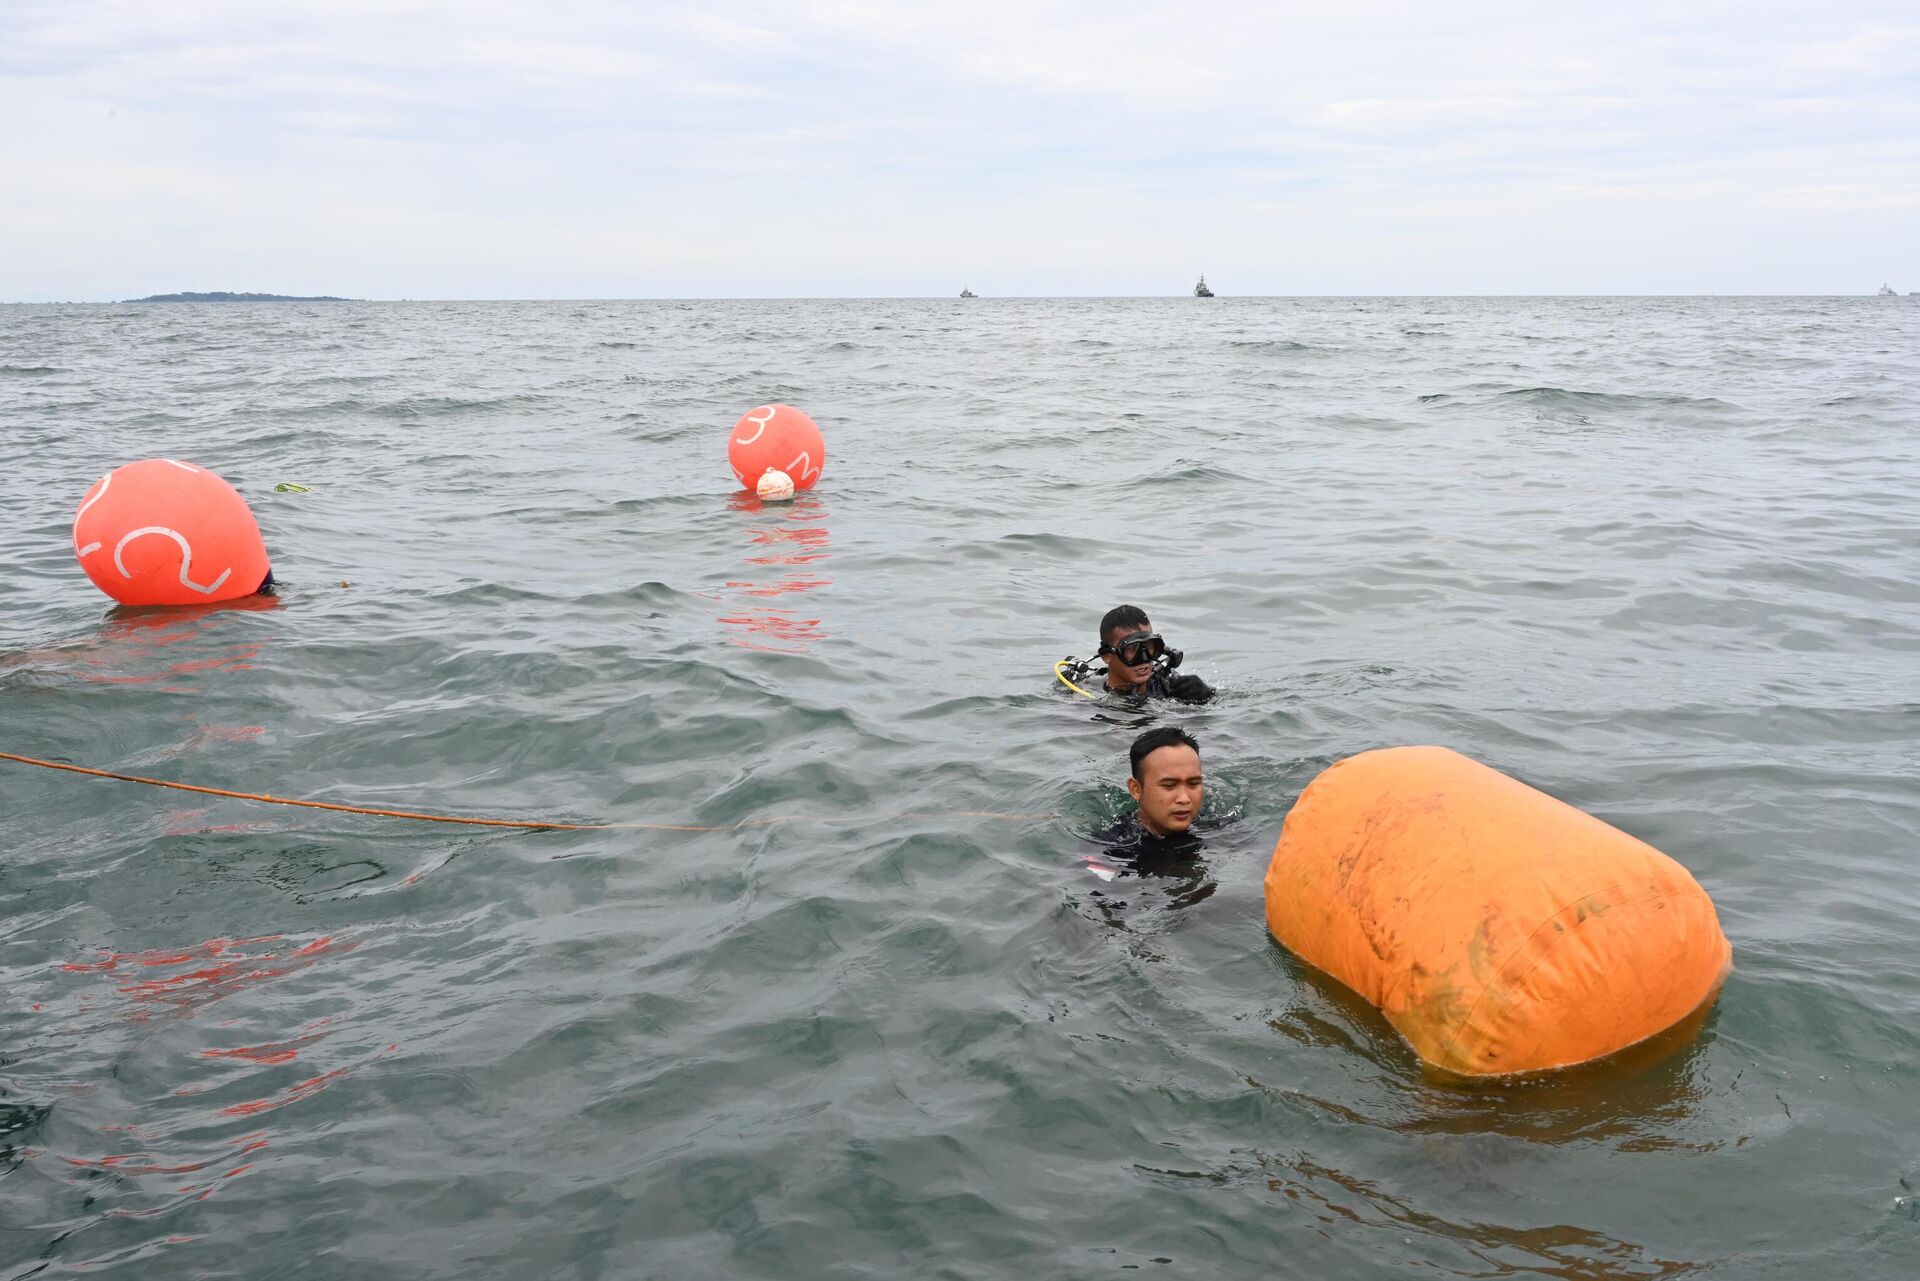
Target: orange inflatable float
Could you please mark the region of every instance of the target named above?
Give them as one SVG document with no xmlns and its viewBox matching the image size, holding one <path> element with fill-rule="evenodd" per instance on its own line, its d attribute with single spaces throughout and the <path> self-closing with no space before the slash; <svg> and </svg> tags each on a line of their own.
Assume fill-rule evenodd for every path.
<svg viewBox="0 0 1920 1281">
<path fill-rule="evenodd" d="M 1731 966 L 1731 951 L 1709 897 L 1684 867 L 1654 848 L 1525 784 L 1444 748 L 1425 746 L 1369 751 L 1333 765 L 1311 782 L 1286 819 L 1264 882 L 1267 922 L 1274 937 L 1300 958 L 1351 988 L 1381 1012 L 1428 1065 L 1463 1076 L 1509 1075 L 1565 1067 L 1608 1055 L 1667 1030 L 1710 1003 Z"/>
<path fill-rule="evenodd" d="M 736 422 L 729 440 L 728 459 L 734 473 L 744 489 L 755 490 L 765 472 L 778 469 L 790 477 L 796 492 L 811 489 L 820 476 L 825 460 L 824 440 L 818 426 L 803 412 L 785 404 L 770 404 L 755 408 Z"/>
<path fill-rule="evenodd" d="M 94 584 L 115 600 L 126 605 L 181 605 L 219 602 L 255 595 L 269 576 L 268 557 L 252 512 L 236 490 L 211 470 L 170 459 L 153 459 L 127 464 L 107 474 L 87 491 L 74 517 L 74 548 L 81 565 Z"/>
</svg>

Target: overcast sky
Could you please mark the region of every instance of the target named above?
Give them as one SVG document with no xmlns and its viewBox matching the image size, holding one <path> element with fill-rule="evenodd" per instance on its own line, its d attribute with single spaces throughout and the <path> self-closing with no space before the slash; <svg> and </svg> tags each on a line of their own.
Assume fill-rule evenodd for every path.
<svg viewBox="0 0 1920 1281">
<path fill-rule="evenodd" d="M 1615 3 L 1276 3 L 1170 4 L 836 0 L 595 3 L 578 0 L 0 0 L 0 301 L 107 299 L 183 289 L 232 289 L 392 298 L 736 296 L 1178 293 L 1202 270 L 1222 294 L 1869 292 L 1882 283 L 1920 291 L 1920 3 L 1875 0 Z"/>
</svg>

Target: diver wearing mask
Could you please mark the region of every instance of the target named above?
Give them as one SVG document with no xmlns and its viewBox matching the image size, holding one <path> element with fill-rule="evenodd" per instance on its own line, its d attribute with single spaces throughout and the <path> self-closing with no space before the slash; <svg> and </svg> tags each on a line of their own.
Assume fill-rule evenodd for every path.
<svg viewBox="0 0 1920 1281">
<path fill-rule="evenodd" d="M 1164 697 L 1190 703 L 1205 703 L 1213 697 L 1213 691 L 1201 678 L 1176 671 L 1182 660 L 1182 651 L 1172 650 L 1154 630 L 1146 613 L 1135 605 L 1121 605 L 1109 610 L 1100 623 L 1101 646 L 1094 657 L 1105 661 L 1105 679 L 1097 689 L 1104 693 L 1143 698 Z M 1085 680 L 1097 672 L 1090 662 L 1065 661 L 1055 669 L 1064 683 L 1087 694 L 1069 679 L 1069 674 Z"/>
</svg>

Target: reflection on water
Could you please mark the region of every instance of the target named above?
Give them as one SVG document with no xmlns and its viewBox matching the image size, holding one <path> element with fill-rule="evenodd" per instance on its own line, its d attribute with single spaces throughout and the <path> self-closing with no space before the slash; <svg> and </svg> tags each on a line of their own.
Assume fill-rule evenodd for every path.
<svg viewBox="0 0 1920 1281">
<path fill-rule="evenodd" d="M 296 946 L 277 934 L 236 940 L 216 938 L 182 948 L 121 953 L 102 949 L 96 960 L 64 963 L 60 970 L 70 973 L 94 973 L 112 976 L 115 993 L 130 1002 L 129 1021 L 142 1022 L 151 1017 L 154 1007 L 170 1007 L 183 1017 L 194 1017 L 207 1006 L 254 985 L 307 968 L 321 957 L 351 951 L 355 945 L 324 937 Z"/>
<path fill-rule="evenodd" d="M 31 668 L 45 666 L 67 670 L 84 681 L 107 684 L 160 685 L 161 692 L 192 692 L 190 685 L 179 683 L 206 671 L 246 671 L 261 652 L 258 641 L 228 643 L 217 648 L 196 646 L 196 642 L 211 640 L 221 625 L 237 613 L 261 613 L 282 609 L 282 602 L 275 596 L 255 596 L 206 606 L 142 607 L 115 606 L 107 612 L 98 630 L 88 637 L 0 655 L 0 668 Z"/>
<path fill-rule="evenodd" d="M 1247 1149 L 1246 1159 L 1206 1173 L 1222 1182 L 1262 1186 L 1331 1228 L 1369 1227 L 1390 1233 L 1425 1269 L 1463 1276 L 1522 1274 L 1577 1278 L 1650 1278 L 1691 1273 L 1704 1263 L 1588 1224 L 1525 1220 L 1528 1185 L 1542 1160 L 1562 1161 L 1590 1153 L 1709 1152 L 1746 1143 L 1749 1134 L 1728 1132 L 1730 1108 L 1747 1125 L 1739 1077 L 1716 1081 L 1705 1009 L 1667 1033 L 1594 1064 L 1532 1077 L 1476 1080 L 1443 1077 L 1424 1067 L 1378 1011 L 1342 985 L 1268 942 L 1292 979 L 1290 1001 L 1265 1013 L 1269 1028 L 1307 1051 L 1324 1051 L 1330 1062 L 1369 1068 L 1317 1076 L 1311 1088 L 1289 1080 L 1244 1079 L 1257 1090 L 1305 1107 L 1341 1130 L 1391 1137 L 1402 1156 L 1391 1176 L 1363 1175 L 1364 1161 L 1345 1162 L 1325 1149 Z M 1467 1212 L 1476 1194 L 1483 1213 Z"/>
<path fill-rule="evenodd" d="M 1267 1015 L 1270 1029 L 1306 1047 L 1328 1047 L 1367 1058 L 1403 1087 L 1407 1110 L 1389 1117 L 1363 1117 L 1326 1103 L 1345 1120 L 1381 1125 L 1407 1134 L 1494 1133 L 1551 1144 L 1594 1139 L 1617 1140 L 1628 1151 L 1655 1142 L 1663 1146 L 1694 1147 L 1674 1137 L 1675 1128 L 1709 1092 L 1700 1080 L 1713 1038 L 1707 1026 L 1718 1006 L 1711 1001 L 1666 1031 L 1593 1063 L 1520 1077 L 1462 1078 L 1439 1072 L 1421 1063 L 1379 1010 L 1344 985 L 1299 960 L 1269 936 L 1267 943 L 1294 980 L 1295 1000 Z"/>
<path fill-rule="evenodd" d="M 734 643 L 746 648 L 800 654 L 828 636 L 819 617 L 803 617 L 801 609 L 786 601 L 789 597 L 831 585 L 832 580 L 821 573 L 820 564 L 830 558 L 826 503 L 813 495 L 803 495 L 783 504 L 766 504 L 752 494 L 740 493 L 731 497 L 729 508 L 757 517 L 748 527 L 747 576 L 727 581 L 721 623 L 735 632 Z"/>
<path fill-rule="evenodd" d="M 1520 1227 L 1470 1219 L 1457 1222 L 1419 1208 L 1417 1199 L 1391 1190 L 1380 1181 L 1356 1177 L 1321 1163 L 1303 1152 L 1285 1154 L 1252 1151 L 1250 1168 L 1223 1175 L 1223 1182 L 1241 1176 L 1257 1180 L 1268 1190 L 1309 1213 L 1328 1230 L 1346 1232 L 1356 1225 L 1387 1229 L 1394 1233 L 1427 1270 L 1449 1275 L 1475 1277 L 1521 1274 L 1565 1278 L 1571 1281 L 1677 1276 L 1696 1270 L 1698 1263 L 1661 1258 L 1639 1245 L 1599 1231 L 1566 1224 Z"/>
<path fill-rule="evenodd" d="M 78 1131 L 53 1153 L 71 1185 L 95 1209 L 96 1221 L 153 1217 L 205 1199 L 254 1169 L 276 1137 L 255 1118 L 321 1093 L 357 1068 L 392 1051 L 394 1046 L 345 1056 L 329 1052 L 328 1039 L 341 1029 L 335 1016 L 302 1019 L 281 1032 L 259 1038 L 260 1012 L 272 1004 L 244 1000 L 245 1013 L 227 1018 L 216 1007 L 353 952 L 355 943 L 325 936 L 303 940 L 269 935 L 238 939 L 216 938 L 176 948 L 96 952 L 91 959 L 68 961 L 53 971 L 53 989 L 31 1004 L 43 1028 L 35 1049 L 41 1053 L 101 1052 L 133 1034 L 141 1055 L 165 1045 L 176 1058 L 163 1107 L 137 1088 L 99 1092 L 86 1113 L 95 1136 L 89 1144 Z M 199 1023 L 198 1032 L 153 1027 L 162 1020 Z M 205 1103 L 176 1106 L 175 1101 L 200 1097 Z"/>
<path fill-rule="evenodd" d="M 136 668 L 130 673 L 87 675 L 87 679 L 123 683 L 144 683 L 211 670 L 246 670 L 258 653 L 257 643 L 232 644 L 206 657 L 176 659 L 156 671 L 143 670 L 154 666 L 152 659 L 170 656 L 171 647 L 192 643 L 210 635 L 234 613 L 266 613 L 282 608 L 278 596 L 260 595 L 204 606 L 141 608 L 118 606 L 109 611 L 104 625 L 82 661 L 90 668 Z"/>
</svg>

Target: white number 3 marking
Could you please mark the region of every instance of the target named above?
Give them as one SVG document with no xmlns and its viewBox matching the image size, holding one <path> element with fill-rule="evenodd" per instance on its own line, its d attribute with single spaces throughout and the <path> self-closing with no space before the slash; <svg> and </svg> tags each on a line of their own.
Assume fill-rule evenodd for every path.
<svg viewBox="0 0 1920 1281">
<path fill-rule="evenodd" d="M 767 405 L 759 408 L 745 416 L 744 420 L 756 423 L 757 427 L 751 436 L 735 437 L 735 443 L 742 445 L 750 445 L 759 439 L 777 412 L 775 406 Z"/>
</svg>

